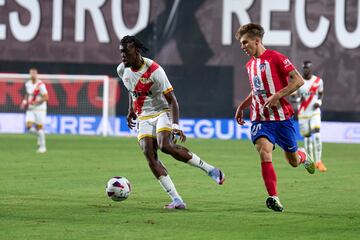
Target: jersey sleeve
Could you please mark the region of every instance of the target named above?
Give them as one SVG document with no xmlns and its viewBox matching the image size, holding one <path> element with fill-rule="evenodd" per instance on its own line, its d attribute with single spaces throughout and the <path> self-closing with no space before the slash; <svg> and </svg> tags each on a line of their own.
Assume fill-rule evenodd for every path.
<svg viewBox="0 0 360 240">
<path fill-rule="evenodd" d="M 321 78 L 319 84 L 318 92 L 323 92 L 324 90 L 323 80 Z"/>
<path fill-rule="evenodd" d="M 153 78 L 154 76 L 154 82 L 158 82 L 156 83 L 160 85 L 159 86 L 163 94 L 169 93 L 169 92 L 173 91 L 173 88 L 169 80 L 168 79 L 166 74 L 162 67 L 159 67 L 154 73 Z"/>
<path fill-rule="evenodd" d="M 122 79 L 123 77 L 125 67 L 124 63 L 120 63 L 117 68 L 117 72 L 118 76 Z"/>
<path fill-rule="evenodd" d="M 281 71 L 287 76 L 291 71 L 295 70 L 295 68 L 294 66 L 289 59 L 285 55 L 278 53 L 276 54 L 277 62 L 277 63 Z"/>
<path fill-rule="evenodd" d="M 48 94 L 48 92 L 45 84 L 43 83 L 41 83 L 39 87 L 40 92 L 43 96 L 43 94 Z"/>
</svg>

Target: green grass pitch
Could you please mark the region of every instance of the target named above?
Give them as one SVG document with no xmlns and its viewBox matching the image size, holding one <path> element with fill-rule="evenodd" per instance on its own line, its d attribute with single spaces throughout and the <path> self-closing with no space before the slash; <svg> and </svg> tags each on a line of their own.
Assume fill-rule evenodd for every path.
<svg viewBox="0 0 360 240">
<path fill-rule="evenodd" d="M 324 144 L 323 158 L 328 168 L 328 172 L 309 175 L 303 167 L 293 168 L 287 164 L 279 147 L 274 152 L 274 162 L 278 177 L 278 188 L 281 200 L 285 208 L 284 213 L 277 213 L 265 208 L 266 192 L 262 181 L 258 156 L 250 141 L 232 141 L 189 139 L 185 145 L 206 161 L 221 168 L 226 174 L 226 180 L 223 186 L 218 186 L 201 170 L 176 161 L 161 153 L 160 157 L 166 166 L 179 192 L 187 203 L 188 209 L 184 211 L 171 211 L 163 209 L 163 205 L 171 201 L 152 175 L 138 146 L 135 138 L 125 138 L 48 135 L 47 140 L 48 152 L 42 155 L 36 154 L 36 143 L 35 136 L 27 135 L 0 135 L 0 240 L 21 239 L 72 239 L 76 240 L 83 239 L 225 239 L 317 239 L 359 239 L 360 231 L 360 178 L 359 145 L 345 144 Z M 132 184 L 133 191 L 129 199 L 123 202 L 112 202 L 105 194 L 105 184 L 109 178 L 117 175 L 126 176 Z"/>
</svg>

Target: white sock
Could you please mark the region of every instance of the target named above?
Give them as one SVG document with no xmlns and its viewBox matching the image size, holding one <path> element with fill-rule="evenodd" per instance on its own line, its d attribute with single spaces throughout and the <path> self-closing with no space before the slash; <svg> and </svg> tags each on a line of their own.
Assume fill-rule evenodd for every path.
<svg viewBox="0 0 360 240">
<path fill-rule="evenodd" d="M 46 147 L 45 144 L 45 133 L 43 129 L 39 129 L 37 133 L 38 133 L 38 141 L 40 148 L 44 148 Z"/>
<path fill-rule="evenodd" d="M 321 161 L 322 147 L 321 137 L 320 133 L 315 133 L 314 136 L 314 142 L 315 161 L 317 162 Z"/>
<path fill-rule="evenodd" d="M 313 141 L 311 137 L 304 137 L 304 146 L 307 153 L 310 157 L 312 160 L 313 158 Z"/>
<path fill-rule="evenodd" d="M 182 201 L 183 201 L 179 194 L 178 194 L 176 189 L 169 175 L 165 175 L 167 176 L 160 176 L 158 180 L 160 184 L 163 188 L 168 194 L 171 198 L 173 201 L 176 198 L 181 200 Z"/>
<path fill-rule="evenodd" d="M 187 163 L 191 165 L 199 168 L 203 170 L 208 173 L 210 173 L 208 172 L 214 168 L 215 167 L 211 165 L 200 159 L 196 154 L 192 153 L 190 154 L 192 154 L 192 158 L 190 160 L 189 159 Z"/>
</svg>

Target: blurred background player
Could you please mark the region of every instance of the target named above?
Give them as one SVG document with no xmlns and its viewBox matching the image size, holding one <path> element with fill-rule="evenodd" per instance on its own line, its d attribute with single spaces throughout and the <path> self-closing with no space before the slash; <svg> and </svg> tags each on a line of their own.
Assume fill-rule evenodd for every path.
<svg viewBox="0 0 360 240">
<path fill-rule="evenodd" d="M 48 150 L 46 149 L 45 136 L 45 132 L 43 127 L 45 123 L 47 106 L 48 97 L 48 93 L 45 84 L 40 80 L 37 77 L 38 72 L 36 68 L 31 68 L 29 71 L 30 75 L 30 79 L 25 83 L 26 93 L 20 107 L 22 109 L 26 109 L 26 115 L 25 119 L 26 123 L 26 128 L 28 132 L 37 134 L 38 153 L 44 153 Z"/>
<path fill-rule="evenodd" d="M 297 91 L 298 109 L 298 117 L 301 135 L 304 137 L 304 145 L 307 152 L 310 156 L 314 156 L 316 167 L 322 172 L 328 171 L 326 167 L 323 163 L 321 159 L 322 149 L 322 145 L 320 132 L 321 124 L 321 109 L 323 94 L 323 80 L 319 77 L 312 74 L 312 61 L 304 61 L 302 68 L 303 72 L 303 77 L 305 80 L 304 85 L 300 87 Z"/>
<path fill-rule="evenodd" d="M 127 116 L 128 127 L 131 129 L 137 125 L 138 137 L 139 144 L 148 162 L 150 169 L 161 185 L 171 198 L 172 202 L 164 207 L 170 209 L 185 209 L 186 205 L 178 193 L 167 171 L 162 163 L 158 158 L 157 150 L 159 149 L 163 152 L 170 155 L 175 159 L 199 168 L 206 172 L 218 184 L 223 184 L 225 177 L 222 171 L 207 163 L 184 147 L 176 144 L 173 138 L 177 136 L 182 143 L 186 138 L 183 132 L 179 127 L 179 108 L 177 100 L 172 87 L 162 67 L 152 60 L 141 56 L 140 51 L 145 52 L 149 50 L 134 36 L 125 36 L 121 41 L 120 47 L 122 62 L 117 68 L 117 72 L 129 92 L 129 108 Z M 138 118 L 137 124 L 135 122 Z"/>
<path fill-rule="evenodd" d="M 263 27 L 258 24 L 250 23 L 240 27 L 237 31 L 235 37 L 240 43 L 242 49 L 251 57 L 246 66 L 252 91 L 238 106 L 235 116 L 236 121 L 241 125 L 245 124 L 243 116 L 243 110 L 250 106 L 250 118 L 252 122 L 251 131 L 251 137 L 256 149 L 260 156 L 261 162 L 262 176 L 269 196 L 266 201 L 267 207 L 275 211 L 283 211 L 283 207 L 279 199 L 277 189 L 277 179 L 275 170 L 272 163 L 272 153 L 276 143 L 284 150 L 285 156 L 291 166 L 296 167 L 302 163 L 311 175 L 315 172 L 315 165 L 311 158 L 307 156 L 304 149 L 298 149 L 296 138 L 296 132 L 293 118 L 294 112 L 290 104 L 285 98 L 295 91 L 304 84 L 304 80 L 287 57 L 273 50 L 266 50 L 262 41 L 264 33 Z"/>
</svg>

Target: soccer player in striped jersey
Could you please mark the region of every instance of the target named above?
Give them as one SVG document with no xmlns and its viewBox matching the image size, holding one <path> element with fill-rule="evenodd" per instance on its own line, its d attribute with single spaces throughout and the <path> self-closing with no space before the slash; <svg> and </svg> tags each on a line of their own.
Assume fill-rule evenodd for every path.
<svg viewBox="0 0 360 240">
<path fill-rule="evenodd" d="M 301 134 L 304 138 L 304 145 L 305 149 L 310 156 L 314 156 L 316 168 L 318 168 L 320 172 L 324 172 L 328 170 L 321 160 L 322 146 L 320 131 L 321 123 L 321 112 L 320 108 L 322 104 L 323 92 L 323 80 L 319 77 L 312 74 L 312 61 L 304 61 L 302 68 L 303 68 L 303 77 L 305 81 L 304 85 L 300 87 L 297 91 L 298 101 L 299 99 L 298 116 Z"/>
<path fill-rule="evenodd" d="M 162 67 L 154 61 L 148 58 L 143 57 L 140 52 L 145 52 L 149 50 L 134 36 L 125 36 L 121 41 L 120 48 L 122 61 L 117 68 L 117 72 L 129 92 L 129 106 L 127 118 L 127 122 L 130 129 L 136 126 L 138 134 L 138 141 L 152 172 L 172 200 L 170 204 L 164 206 L 168 209 L 185 209 L 186 205 L 176 189 L 165 167 L 158 157 L 157 150 L 159 149 L 163 152 L 170 155 L 177 160 L 199 168 L 206 172 L 217 184 L 223 184 L 225 177 L 224 173 L 219 169 L 207 163 L 194 153 L 182 146 L 178 145 L 174 139 L 178 138 L 182 142 L 187 139 L 183 132 L 179 127 L 179 106 L 173 88 L 168 79 Z"/>
<path fill-rule="evenodd" d="M 45 136 L 45 132 L 43 127 L 45 123 L 46 115 L 47 108 L 48 94 L 45 84 L 40 80 L 37 77 L 38 72 L 36 68 L 29 69 L 30 79 L 25 83 L 26 93 L 22 102 L 20 106 L 21 109 L 26 109 L 26 114 L 25 118 L 26 124 L 26 128 L 28 132 L 32 132 L 36 133 L 38 137 L 37 141 L 38 145 L 37 153 L 44 153 L 48 150 L 46 149 Z"/>
<path fill-rule="evenodd" d="M 272 152 L 276 144 L 280 146 L 284 151 L 287 160 L 291 166 L 296 167 L 303 164 L 309 173 L 313 174 L 315 170 L 315 165 L 313 161 L 306 153 L 305 149 L 298 149 L 293 117 L 294 112 L 291 105 L 285 98 L 295 91 L 304 84 L 304 80 L 287 57 L 276 51 L 265 48 L 262 41 L 264 33 L 263 27 L 258 24 L 250 23 L 240 27 L 237 31 L 235 36 L 244 51 L 251 57 L 246 66 L 247 71 L 252 91 L 238 106 L 235 116 L 237 123 L 241 125 L 245 123 L 243 114 L 243 110 L 250 107 L 250 119 L 252 123 L 251 130 L 251 137 L 256 149 L 260 155 L 262 176 L 269 196 L 266 201 L 267 207 L 275 211 L 283 211 L 283 207 L 278 197 L 277 184 L 277 177 L 272 162 Z"/>
</svg>

